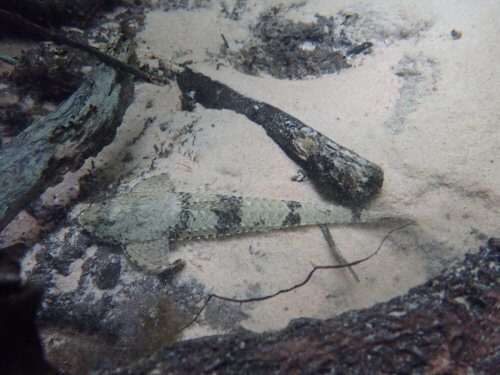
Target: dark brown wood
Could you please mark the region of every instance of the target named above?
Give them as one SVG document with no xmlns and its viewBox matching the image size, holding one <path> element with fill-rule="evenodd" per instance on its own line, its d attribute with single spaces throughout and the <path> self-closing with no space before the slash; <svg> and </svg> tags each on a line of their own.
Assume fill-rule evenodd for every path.
<svg viewBox="0 0 500 375">
<path fill-rule="evenodd" d="M 197 102 L 208 108 L 219 109 L 229 109 L 244 115 L 254 122 L 262 126 L 270 137 L 276 142 L 287 155 L 305 170 L 308 176 L 315 184 L 323 194 L 340 202 L 352 206 L 361 205 L 376 194 L 380 189 L 383 183 L 383 172 L 381 168 L 350 150 L 342 146 L 295 118 L 281 110 L 268 104 L 246 97 L 229 87 L 189 68 L 185 68 L 177 77 L 178 84 L 184 95 L 183 103 L 187 109 Z"/>
<path fill-rule="evenodd" d="M 115 69 L 105 64 L 98 65 L 76 92 L 53 112 L 35 121 L 8 144 L 0 148 L 0 231 L 30 202 L 34 199 L 46 188 L 57 181 L 67 169 L 78 169 L 86 158 L 96 153 L 105 145 L 111 142 L 125 110 L 130 102 L 133 92 L 133 85 L 131 76 L 127 74 L 118 74 Z M 134 50 L 134 43 L 126 42 L 121 45 L 118 57 L 127 62 Z"/>
</svg>

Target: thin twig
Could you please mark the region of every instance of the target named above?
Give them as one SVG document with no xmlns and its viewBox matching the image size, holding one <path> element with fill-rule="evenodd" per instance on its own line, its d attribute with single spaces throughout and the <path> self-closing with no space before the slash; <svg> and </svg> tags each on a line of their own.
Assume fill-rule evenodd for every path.
<svg viewBox="0 0 500 375">
<path fill-rule="evenodd" d="M 209 295 L 198 312 L 194 316 L 190 321 L 179 329 L 178 334 L 196 322 L 199 317 L 205 309 L 209 302 L 214 298 L 225 301 L 239 303 L 241 304 L 246 303 L 257 302 L 267 300 L 275 297 L 279 295 L 287 293 L 297 289 L 307 284 L 317 270 L 329 270 L 355 266 L 368 260 L 375 256 L 381 249 L 385 241 L 389 238 L 392 233 L 403 229 L 414 224 L 412 223 L 408 223 L 391 230 L 386 234 L 375 251 L 366 257 L 355 261 L 337 265 L 327 265 L 319 266 L 313 265 L 313 269 L 308 274 L 304 280 L 290 287 L 279 290 L 275 293 L 263 296 L 244 299 L 234 298 L 218 295 L 213 293 Z"/>
<path fill-rule="evenodd" d="M 329 229 L 327 225 L 326 224 L 322 224 L 321 223 L 320 228 L 325 239 L 326 240 L 329 247 L 337 261 L 342 265 L 346 265 L 347 261 L 340 252 L 337 248 L 337 247 Z M 353 269 L 352 267 L 347 267 L 349 271 L 358 284 L 360 280 L 357 274 Z"/>
<path fill-rule="evenodd" d="M 224 35 L 224 34 L 221 33 L 221 36 L 224 42 L 226 48 L 228 49 L 230 48 L 228 43 Z"/>
</svg>

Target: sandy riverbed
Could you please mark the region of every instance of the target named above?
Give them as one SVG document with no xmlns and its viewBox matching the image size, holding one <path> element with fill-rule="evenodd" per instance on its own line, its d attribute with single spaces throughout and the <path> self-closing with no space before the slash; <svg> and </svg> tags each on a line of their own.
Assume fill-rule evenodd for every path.
<svg viewBox="0 0 500 375">
<path fill-rule="evenodd" d="M 249 27 L 272 2 L 248 1 L 238 21 L 224 17 L 219 1 L 193 10 L 151 11 L 147 16 L 146 27 L 137 40 L 139 61 L 155 64 L 159 58 L 179 63 L 192 59 L 191 67 L 253 98 L 267 102 L 293 115 L 331 138 L 383 167 L 385 174 L 384 189 L 369 207 L 414 215 L 419 224 L 394 235 L 377 257 L 357 267 L 362 282 L 356 284 L 347 271 L 326 271 L 318 274 L 304 287 L 268 301 L 240 306 L 214 302 L 204 318 L 185 332 L 184 338 L 231 330 L 235 322 L 253 331 L 282 328 L 291 319 L 302 317 L 328 318 L 346 310 L 368 306 L 403 293 L 413 286 L 421 283 L 462 255 L 465 249 L 478 247 L 486 237 L 497 234 L 500 220 L 499 127 L 499 28 L 495 22 L 500 12 L 494 1 L 468 2 L 464 1 L 382 2 L 317 0 L 289 9 L 285 16 L 296 21 L 312 22 L 316 13 L 327 16 L 343 11 L 362 14 L 363 32 L 372 36 L 373 53 L 355 58 L 353 67 L 336 74 L 300 80 L 280 80 L 265 74 L 250 76 L 237 71 L 226 61 L 213 57 L 220 52 L 223 32 L 230 46 L 238 47 L 250 38 Z M 180 92 L 175 83 L 161 87 L 139 82 L 134 102 L 128 110 L 115 142 L 96 157 L 97 164 L 127 158 L 114 166 L 134 172 L 128 179 L 131 185 L 141 178 L 162 173 L 168 174 L 173 188 L 179 191 L 222 193 L 310 201 L 322 201 L 310 182 L 292 182 L 299 169 L 273 142 L 260 127 L 241 116 L 229 111 L 208 110 L 200 106 L 192 113 L 180 111 Z M 313 264 L 330 264 L 333 260 L 319 229 L 315 227 L 220 240 L 193 242 L 180 245 L 171 258 L 183 257 L 189 264 L 175 281 L 177 286 L 203 285 L 205 291 L 233 297 L 249 297 L 271 293 L 302 280 Z M 390 227 L 330 227 L 340 249 L 347 259 L 354 260 L 373 252 Z M 454 28 L 463 34 L 456 40 L 449 34 Z M 166 150 L 167 157 L 158 157 L 159 152 Z M 236 1 L 225 1 L 230 9 Z M 124 147 L 136 137 L 133 146 Z"/>
</svg>

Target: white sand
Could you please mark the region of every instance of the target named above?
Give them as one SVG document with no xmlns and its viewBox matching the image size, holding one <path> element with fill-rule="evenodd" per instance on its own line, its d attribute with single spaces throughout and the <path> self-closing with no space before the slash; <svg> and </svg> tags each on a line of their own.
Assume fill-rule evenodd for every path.
<svg viewBox="0 0 500 375">
<path fill-rule="evenodd" d="M 146 28 L 139 38 L 139 60 L 154 64 L 157 57 L 178 62 L 193 60 L 193 68 L 210 76 L 253 98 L 267 102 L 291 114 L 338 142 L 383 167 L 386 180 L 382 191 L 370 207 L 414 215 L 419 224 L 395 235 L 376 257 L 355 268 L 362 280 L 358 285 L 345 270 L 320 272 L 305 286 L 293 292 L 264 302 L 240 306 L 249 317 L 242 323 L 245 328 L 256 331 L 282 328 L 292 319 L 300 317 L 328 318 L 346 310 L 365 307 L 401 294 L 431 277 L 470 248 L 475 249 L 489 236 L 498 235 L 500 192 L 499 153 L 500 55 L 500 8 L 496 1 L 423 1 L 416 3 L 404 1 L 307 1 L 305 6 L 288 12 L 291 19 L 311 21 L 315 13 L 327 16 L 344 9 L 362 14 L 367 32 L 375 33 L 373 53 L 357 60 L 356 66 L 339 74 L 298 81 L 278 80 L 268 76 L 254 77 L 239 73 L 226 64 L 218 70 L 210 54 L 218 53 L 223 32 L 231 46 L 238 46 L 249 37 L 248 26 L 272 3 L 253 0 L 239 22 L 221 17 L 219 3 L 199 10 L 149 13 Z M 180 92 L 175 83 L 164 87 L 141 83 L 136 86 L 136 99 L 128 110 L 115 142 L 96 158 L 97 164 L 107 162 L 110 169 L 122 174 L 133 173 L 129 180 L 166 172 L 171 178 L 171 187 L 181 191 L 201 191 L 309 201 L 322 200 L 309 182 L 290 181 L 299 169 L 257 125 L 230 111 L 207 110 L 200 106 L 191 114 L 180 110 Z M 197 281 L 206 287 L 206 291 L 234 297 L 248 297 L 271 293 L 301 281 L 314 264 L 331 264 L 333 259 L 319 229 L 314 227 L 228 239 L 183 243 L 170 259 L 182 257 L 189 263 L 176 280 L 180 284 Z M 338 246 L 347 259 L 354 260 L 373 252 L 389 228 L 330 227 Z M 202 320 L 185 332 L 184 339 L 219 332 Z M 412 69 L 415 78 L 404 79 L 394 74 L 403 69 Z M 172 150 L 168 157 L 158 158 L 153 147 Z M 462 39 L 453 40 L 449 32 L 455 28 L 463 32 Z M 396 38 L 402 28 L 414 33 L 407 39 Z M 128 151 L 135 157 L 131 163 L 119 162 Z M 194 122 L 191 134 L 183 134 L 183 128 Z M 151 126 L 143 127 L 147 118 L 153 118 Z M 131 144 L 144 128 L 144 135 Z M 227 1 L 230 10 L 235 1 Z"/>
</svg>

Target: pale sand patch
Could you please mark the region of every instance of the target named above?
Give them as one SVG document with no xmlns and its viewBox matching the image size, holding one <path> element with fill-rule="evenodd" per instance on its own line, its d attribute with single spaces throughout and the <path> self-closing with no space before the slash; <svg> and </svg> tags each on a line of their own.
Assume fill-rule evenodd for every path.
<svg viewBox="0 0 500 375">
<path fill-rule="evenodd" d="M 282 328 L 291 319 L 301 317 L 328 318 L 346 310 L 368 306 L 404 293 L 411 287 L 422 283 L 469 248 L 476 248 L 489 236 L 498 235 L 500 177 L 498 173 L 500 134 L 498 130 L 500 93 L 498 87 L 500 53 L 498 20 L 500 11 L 495 1 L 424 1 L 413 4 L 403 1 L 382 2 L 317 0 L 289 12 L 291 19 L 311 22 L 315 13 L 329 15 L 348 10 L 367 16 L 366 31 L 375 35 L 373 53 L 357 59 L 355 66 L 338 74 L 299 81 L 278 80 L 268 76 L 254 77 L 239 73 L 226 64 L 216 69 L 219 61 L 211 57 L 219 52 L 223 32 L 230 45 L 239 46 L 249 37 L 248 27 L 271 2 L 250 1 L 240 20 L 233 21 L 221 16 L 219 3 L 198 10 L 169 12 L 155 11 L 148 14 L 145 31 L 139 36 L 138 58 L 144 62 L 151 61 L 152 56 L 177 62 L 193 60 L 192 67 L 255 99 L 267 102 L 293 115 L 331 138 L 383 167 L 386 178 L 382 192 L 371 204 L 372 208 L 412 214 L 419 224 L 397 234 L 387 242 L 379 255 L 356 268 L 362 282 L 357 285 L 347 271 L 321 271 L 303 288 L 264 302 L 240 306 L 249 317 L 242 322 L 243 327 L 256 331 Z M 170 189 L 312 201 L 322 200 L 309 182 L 290 181 L 299 169 L 273 142 L 259 126 L 232 112 L 209 110 L 199 106 L 191 113 L 180 111 L 179 91 L 175 83 L 162 87 L 141 83 L 136 86 L 135 101 L 128 110 L 115 142 L 95 158 L 98 166 L 105 163 L 119 175 L 134 174 L 126 179 L 131 183 L 150 175 L 167 173 L 171 180 Z M 176 280 L 179 285 L 195 280 L 206 287 L 206 291 L 234 297 L 248 297 L 270 293 L 302 281 L 313 264 L 330 264 L 333 259 L 318 227 L 226 239 L 179 244 L 177 252 L 169 255 L 170 259 L 185 258 L 189 264 Z M 375 249 L 389 228 L 358 228 L 331 228 L 338 245 L 347 259 L 352 260 L 365 256 Z M 184 333 L 184 339 L 220 332 L 202 320 Z M 453 40 L 449 32 L 455 27 L 464 33 L 461 39 Z M 403 28 L 412 34 L 406 40 L 395 37 Z M 121 161 L 128 152 L 132 161 Z"/>
</svg>

